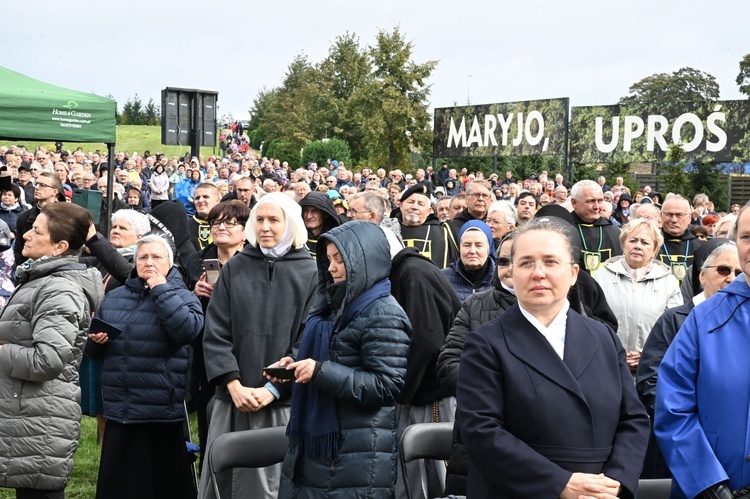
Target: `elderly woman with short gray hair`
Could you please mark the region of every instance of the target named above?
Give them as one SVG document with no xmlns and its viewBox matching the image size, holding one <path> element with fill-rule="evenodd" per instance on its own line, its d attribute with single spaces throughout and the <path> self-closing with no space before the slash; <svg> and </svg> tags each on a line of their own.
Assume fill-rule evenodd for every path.
<svg viewBox="0 0 750 499">
<path fill-rule="evenodd" d="M 86 354 L 104 358 L 102 381 L 104 397 L 104 416 L 107 421 L 107 429 L 103 442 L 97 490 L 97 498 L 158 497 L 194 497 L 190 467 L 182 430 L 185 415 L 183 403 L 188 369 L 188 344 L 196 338 L 203 328 L 203 312 L 198 298 L 188 290 L 179 271 L 173 267 L 174 253 L 166 239 L 157 234 L 149 234 L 137 241 L 135 252 L 135 270 L 123 285 L 107 294 L 94 317 L 106 322 L 105 327 L 91 327 Z"/>
<path fill-rule="evenodd" d="M 678 306 L 683 303 L 678 283 L 668 266 L 654 259 L 663 242 L 662 232 L 654 222 L 644 219 L 634 219 L 623 226 L 619 238 L 623 254 L 607 260 L 602 268 L 593 275 L 603 290 L 608 303 L 617 317 L 618 325 L 617 334 L 626 350 L 628 363 L 632 372 L 636 371 L 644 344 L 655 322 L 668 309 Z"/>
</svg>

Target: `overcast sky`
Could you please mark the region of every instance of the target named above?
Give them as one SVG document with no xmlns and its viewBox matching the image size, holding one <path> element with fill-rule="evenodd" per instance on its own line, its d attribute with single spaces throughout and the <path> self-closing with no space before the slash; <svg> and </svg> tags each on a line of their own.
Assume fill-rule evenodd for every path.
<svg viewBox="0 0 750 499">
<path fill-rule="evenodd" d="M 218 91 L 219 116 L 231 111 L 236 118 L 245 118 L 259 89 L 280 85 L 287 67 L 297 53 L 305 53 L 313 63 L 324 59 L 333 40 L 347 31 L 357 33 L 362 44 L 372 44 L 378 29 L 391 30 L 396 24 L 414 45 L 414 62 L 439 61 L 431 80 L 430 107 L 569 97 L 572 105 L 614 104 L 634 82 L 655 73 L 669 73 L 687 65 L 717 77 L 723 99 L 742 99 L 735 83 L 740 59 L 750 51 L 745 21 L 750 17 L 750 1 L 638 0 L 615 2 L 605 0 L 529 1 L 350 1 L 286 1 L 264 2 L 227 0 L 215 2 L 191 0 L 131 0 L 119 2 L 80 0 L 24 2 L 12 0 L 3 5 L 0 50 L 0 65 L 58 86 L 115 97 L 119 106 L 137 93 L 145 103 L 150 97 L 160 105 L 160 90 L 168 86 Z"/>
</svg>

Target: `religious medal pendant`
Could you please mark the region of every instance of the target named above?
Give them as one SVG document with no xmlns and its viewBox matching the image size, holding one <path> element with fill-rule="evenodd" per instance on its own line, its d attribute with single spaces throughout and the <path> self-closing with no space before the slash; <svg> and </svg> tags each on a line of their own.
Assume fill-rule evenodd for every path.
<svg viewBox="0 0 750 499">
<path fill-rule="evenodd" d="M 687 267 L 686 263 L 682 262 L 670 262 L 671 271 L 676 278 L 681 281 L 685 278 L 687 271 Z"/>
<path fill-rule="evenodd" d="M 590 271 L 594 271 L 598 270 L 601 263 L 601 257 L 600 253 L 596 252 L 584 251 L 584 263 L 586 270 Z"/>
</svg>

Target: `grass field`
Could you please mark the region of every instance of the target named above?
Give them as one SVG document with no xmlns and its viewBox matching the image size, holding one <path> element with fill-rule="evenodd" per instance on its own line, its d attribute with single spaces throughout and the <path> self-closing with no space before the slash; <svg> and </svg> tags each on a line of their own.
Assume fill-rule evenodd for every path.
<svg viewBox="0 0 750 499">
<path fill-rule="evenodd" d="M 116 151 L 138 152 L 141 156 L 144 151 L 161 152 L 170 156 L 183 156 L 190 151 L 189 145 L 183 146 L 167 146 L 161 144 L 161 126 L 145 126 L 125 125 L 116 127 Z M 23 145 L 28 149 L 41 145 L 50 150 L 55 150 L 54 140 L 38 142 L 28 141 L 0 141 L 0 146 Z M 67 142 L 62 146 L 67 150 L 74 150 L 80 145 L 84 151 L 106 150 L 106 145 L 101 143 L 79 143 Z M 206 156 L 221 154 L 218 145 L 214 148 L 208 147 L 201 147 L 201 153 Z"/>
<path fill-rule="evenodd" d="M 81 436 L 78 449 L 74 458 L 74 467 L 71 479 L 66 487 L 65 494 L 66 499 L 91 499 L 95 496 L 100 457 L 100 448 L 96 442 L 96 419 L 84 416 L 82 421 Z M 15 499 L 15 491 L 12 489 L 0 488 L 0 499 Z M 194 413 L 190 417 L 191 432 L 193 439 L 197 444 L 197 420 Z"/>
</svg>

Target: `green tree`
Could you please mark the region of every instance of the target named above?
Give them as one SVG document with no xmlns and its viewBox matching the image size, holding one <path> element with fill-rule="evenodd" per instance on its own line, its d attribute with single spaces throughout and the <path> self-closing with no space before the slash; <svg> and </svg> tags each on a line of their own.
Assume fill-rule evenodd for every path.
<svg viewBox="0 0 750 499">
<path fill-rule="evenodd" d="M 719 99 L 720 89 L 715 77 L 707 73 L 686 66 L 670 74 L 662 73 L 651 75 L 632 85 L 629 89 L 629 95 L 620 99 L 620 105 L 647 112 L 657 112 L 664 115 L 678 115 L 687 105 L 694 107 L 700 104 L 711 103 Z"/>
<path fill-rule="evenodd" d="M 671 144 L 668 151 L 665 164 L 663 167 L 664 174 L 663 178 L 664 182 L 664 191 L 682 195 L 688 199 L 692 199 L 693 192 L 691 191 L 690 180 L 685 170 L 686 166 L 684 160 L 684 151 L 681 145 Z"/>
<path fill-rule="evenodd" d="M 143 110 L 143 119 L 145 120 L 145 124 L 153 126 L 161 124 L 160 109 L 154 102 L 151 97 Z"/>
<path fill-rule="evenodd" d="M 610 184 L 613 185 L 617 177 L 622 177 L 624 185 L 628 187 L 631 191 L 632 194 L 639 190 L 639 186 L 630 173 L 630 162 L 615 161 L 606 165 L 605 169 L 602 173 L 607 179 Z"/>
<path fill-rule="evenodd" d="M 350 145 L 352 158 L 358 161 L 364 158 L 365 154 L 362 137 L 362 130 L 367 124 L 361 107 L 351 102 L 352 97 L 357 90 L 366 86 L 371 81 L 372 63 L 366 50 L 360 46 L 359 39 L 356 35 L 347 32 L 345 35 L 337 37 L 330 49 L 327 57 L 320 64 L 321 77 L 323 81 L 330 90 L 329 99 L 324 103 L 328 112 L 328 116 L 325 122 L 330 124 L 330 128 L 326 129 L 323 137 L 339 137 Z"/>
<path fill-rule="evenodd" d="M 729 195 L 727 182 L 722 179 L 721 169 L 714 162 L 698 162 L 693 165 L 693 169 L 689 177 L 690 188 L 690 192 L 694 194 L 703 192 L 708 195 L 710 200 L 714 202 L 716 211 L 729 211 Z"/>
<path fill-rule="evenodd" d="M 328 159 L 336 159 L 340 161 L 344 161 L 347 165 L 351 163 L 351 154 L 349 146 L 345 141 L 337 138 L 306 142 L 302 156 L 302 163 L 315 162 L 319 165 L 325 165 Z"/>
<path fill-rule="evenodd" d="M 364 111 L 364 118 L 368 126 L 364 130 L 363 138 L 370 162 L 374 162 L 389 168 L 410 166 L 410 149 L 430 146 L 431 137 L 427 98 L 431 89 L 426 83 L 437 65 L 437 60 L 418 64 L 412 60 L 413 42 L 407 42 L 397 26 L 390 33 L 382 30 L 376 36 L 376 43 L 369 48 L 369 54 L 373 62 L 372 82 L 364 87 L 360 95 L 354 94 L 352 100 L 355 104 L 361 104 Z"/>
<path fill-rule="evenodd" d="M 736 79 L 736 82 L 739 88 L 740 92 L 750 97 L 750 54 L 746 54 L 742 59 L 739 64 L 740 71 Z"/>
</svg>

